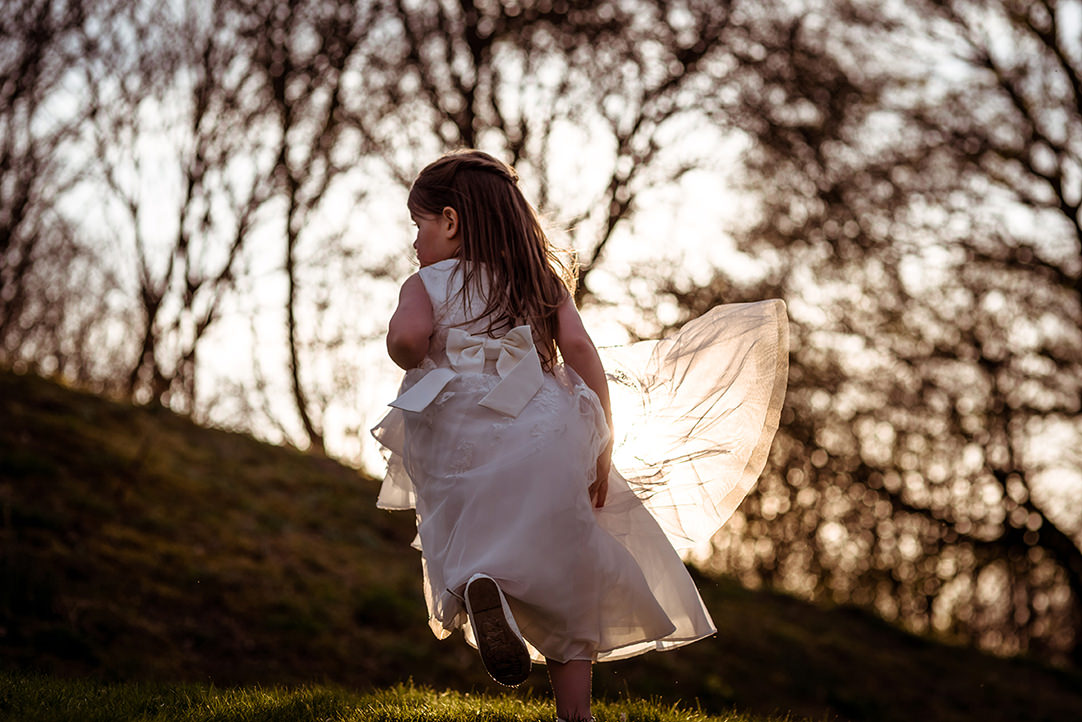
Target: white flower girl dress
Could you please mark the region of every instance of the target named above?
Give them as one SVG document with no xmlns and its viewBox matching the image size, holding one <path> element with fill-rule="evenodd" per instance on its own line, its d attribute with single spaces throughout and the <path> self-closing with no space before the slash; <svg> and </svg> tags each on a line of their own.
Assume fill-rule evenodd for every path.
<svg viewBox="0 0 1082 722">
<path fill-rule="evenodd" d="M 551 372 L 542 372 L 527 326 L 496 339 L 486 335 L 487 321 L 472 320 L 484 305 L 484 288 L 463 295 L 461 262 L 451 258 L 419 270 L 435 312 L 435 330 L 426 360 L 405 375 L 401 394 L 372 433 L 384 445 L 389 467 L 377 501 L 382 509 L 415 509 L 431 630 L 441 639 L 460 627 L 476 646 L 462 599 L 466 582 L 478 571 L 495 579 L 504 593 L 533 659 L 613 661 L 656 649 L 672 649 L 710 635 L 716 630 L 679 555 L 709 540 L 736 508 L 761 473 L 778 421 L 787 379 L 788 338 L 784 304 L 779 300 L 716 307 L 666 340 L 603 350 L 618 439 L 605 507 L 593 509 L 586 489 L 594 480 L 596 458 L 610 436 L 598 398 L 570 368 L 557 364 Z"/>
</svg>

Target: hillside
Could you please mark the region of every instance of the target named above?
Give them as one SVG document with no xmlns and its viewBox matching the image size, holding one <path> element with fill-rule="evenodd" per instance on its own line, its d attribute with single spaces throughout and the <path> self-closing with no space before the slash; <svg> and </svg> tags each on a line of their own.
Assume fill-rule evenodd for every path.
<svg viewBox="0 0 1082 722">
<path fill-rule="evenodd" d="M 408 679 L 433 687 L 493 691 L 473 651 L 457 639 L 438 642 L 427 629 L 411 516 L 375 510 L 376 482 L 334 462 L 259 443 L 249 437 L 199 427 L 167 411 L 125 406 L 32 377 L 0 371 L 0 667 L 103 680 L 211 681 L 219 685 L 250 683 L 333 683 L 360 690 L 382 688 Z M 910 635 L 856 609 L 823 609 L 778 593 L 745 590 L 727 579 L 698 579 L 719 630 L 718 637 L 675 652 L 598 666 L 595 685 L 598 696 L 679 699 L 713 713 L 731 709 L 820 719 L 885 720 L 1082 720 L 1082 674 L 1022 659 L 1006 660 Z M 536 670 L 521 695 L 548 692 L 544 673 Z"/>
</svg>

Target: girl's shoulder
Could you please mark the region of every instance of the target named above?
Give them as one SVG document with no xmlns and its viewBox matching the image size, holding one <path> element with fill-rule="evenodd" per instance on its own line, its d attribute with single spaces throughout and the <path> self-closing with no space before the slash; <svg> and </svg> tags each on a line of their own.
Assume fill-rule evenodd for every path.
<svg viewBox="0 0 1082 722">
<path fill-rule="evenodd" d="M 485 271 L 485 264 L 475 264 L 457 259 L 447 259 L 420 269 L 418 273 L 430 298 L 438 322 L 447 325 L 464 325 L 482 321 L 488 304 L 492 284 Z M 485 320 L 483 328 L 491 325 Z"/>
<path fill-rule="evenodd" d="M 468 277 L 471 284 L 471 291 L 478 292 L 483 296 L 487 296 L 487 291 L 491 284 L 485 270 L 485 264 L 475 264 L 455 258 L 450 258 L 424 267 L 419 270 L 419 274 L 426 287 L 435 298 L 442 296 L 449 298 L 457 293 L 465 283 Z"/>
<path fill-rule="evenodd" d="M 460 264 L 458 259 L 451 258 L 421 268 L 417 274 L 429 295 L 433 305 L 437 307 L 445 302 L 456 293 L 456 286 L 461 284 Z"/>
<path fill-rule="evenodd" d="M 426 285 L 432 281 L 447 277 L 453 274 L 458 270 L 461 263 L 458 258 L 449 258 L 420 268 L 418 274 L 426 284 Z"/>
</svg>

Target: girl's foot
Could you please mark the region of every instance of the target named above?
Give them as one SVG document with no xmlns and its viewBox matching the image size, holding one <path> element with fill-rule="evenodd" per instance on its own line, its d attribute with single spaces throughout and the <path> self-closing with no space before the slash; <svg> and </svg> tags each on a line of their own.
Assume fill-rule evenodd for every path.
<svg viewBox="0 0 1082 722">
<path fill-rule="evenodd" d="M 517 686 L 526 680 L 532 667 L 528 651 L 501 590 L 492 578 L 482 574 L 475 574 L 467 584 L 465 594 L 466 608 L 482 660 L 488 673 L 496 682 L 508 686 Z"/>
</svg>

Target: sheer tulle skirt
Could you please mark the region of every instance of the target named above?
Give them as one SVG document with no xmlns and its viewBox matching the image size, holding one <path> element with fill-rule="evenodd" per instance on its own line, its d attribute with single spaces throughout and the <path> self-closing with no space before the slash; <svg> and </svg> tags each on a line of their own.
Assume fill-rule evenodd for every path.
<svg viewBox="0 0 1082 722">
<path fill-rule="evenodd" d="M 703 547 L 735 511 L 762 473 L 779 421 L 788 377 L 788 325 L 784 302 L 777 300 L 718 306 L 682 327 L 678 333 L 666 339 L 601 350 L 609 376 L 617 439 L 613 461 L 663 529 L 674 548 L 682 554 Z"/>
</svg>

